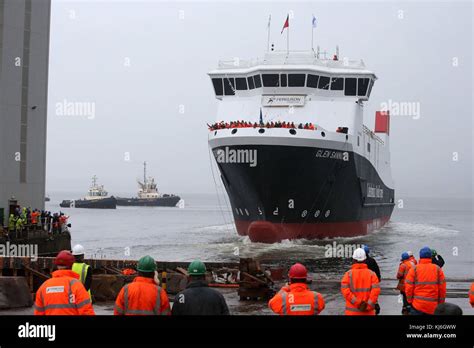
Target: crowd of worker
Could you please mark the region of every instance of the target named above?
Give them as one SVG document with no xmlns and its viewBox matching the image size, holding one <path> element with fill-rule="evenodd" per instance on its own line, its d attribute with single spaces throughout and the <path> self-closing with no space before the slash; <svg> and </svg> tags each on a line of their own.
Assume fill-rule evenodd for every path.
<svg viewBox="0 0 474 348">
<path fill-rule="evenodd" d="M 311 123 L 300 123 L 297 125 L 293 122 L 278 121 L 274 122 L 259 122 L 261 123 L 254 122 L 254 123 L 246 121 L 240 120 L 242 121 L 233 121 L 227 122 L 221 121 L 208 126 L 209 130 L 211 131 L 223 129 L 240 128 L 282 128 L 295 129 L 316 130 L 316 126 Z"/>
<path fill-rule="evenodd" d="M 57 213 L 52 213 L 49 211 L 34 209 L 17 206 L 9 216 L 6 232 L 6 237 L 21 236 L 23 232 L 30 230 L 43 230 L 51 234 L 57 234 L 68 230 L 68 216 L 61 212 Z"/>
<path fill-rule="evenodd" d="M 186 289 L 176 295 L 171 308 L 166 291 L 161 287 L 155 260 L 147 254 L 138 261 L 134 280 L 123 287 L 115 300 L 114 315 L 229 315 L 229 310 L 223 295 L 216 290 L 209 287 L 206 281 L 206 265 L 197 259 L 188 266 L 188 283 Z M 462 315 L 461 307 L 446 302 L 446 282 L 442 267 L 445 261 L 436 252 L 428 247 L 420 249 L 418 261 L 409 250 L 402 253 L 397 275 L 399 289 L 403 298 L 402 314 L 417 315 Z M 35 315 L 94 315 L 90 290 L 92 275 L 91 269 L 84 261 L 84 248 L 80 245 L 75 245 L 72 251 L 60 251 L 55 260 L 57 270 L 52 273 L 52 278 L 45 281 L 37 291 L 34 311 Z M 352 257 L 352 266 L 341 278 L 341 292 L 345 302 L 345 315 L 377 315 L 380 311 L 379 300 L 381 273 L 376 261 L 369 255 L 370 251 L 368 246 L 354 250 Z M 296 263 L 289 270 L 288 281 L 267 304 L 274 313 L 281 315 L 317 315 L 325 309 L 325 301 L 323 295 L 310 289 L 308 285 L 308 272 L 304 265 Z M 474 307 L 474 283 L 472 283 L 469 293 L 470 304 Z M 47 291 L 52 287 L 63 291 Z"/>
</svg>

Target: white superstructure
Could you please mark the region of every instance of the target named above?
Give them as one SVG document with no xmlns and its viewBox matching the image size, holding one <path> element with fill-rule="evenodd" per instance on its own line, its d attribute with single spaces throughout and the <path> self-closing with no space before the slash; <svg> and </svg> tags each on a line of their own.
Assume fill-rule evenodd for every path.
<svg viewBox="0 0 474 348">
<path fill-rule="evenodd" d="M 84 199 L 87 200 L 95 200 L 102 199 L 106 197 L 108 197 L 108 192 L 105 190 L 103 185 L 98 185 L 97 182 L 97 176 L 94 175 L 92 178 L 92 183 L 89 189 L 88 193 Z"/>
<path fill-rule="evenodd" d="M 287 128 L 266 128 L 263 133 L 257 128 L 222 129 L 210 133 L 209 141 L 212 148 L 228 144 L 277 144 L 284 143 L 290 146 L 311 146 L 322 148 L 339 149 L 356 153 L 368 159 L 372 164 L 386 186 L 393 187 L 390 165 L 388 117 L 385 131 L 376 134 L 363 124 L 364 102 L 369 100 L 372 88 L 377 78 L 375 74 L 366 68 L 363 61 L 328 59 L 320 59 L 315 52 L 266 52 L 264 59 L 246 60 L 236 59 L 219 62 L 218 68 L 209 72 L 218 102 L 217 122 L 245 121 L 260 124 L 260 113 L 264 124 L 268 122 L 292 122 L 296 125 L 310 123 L 316 125 L 316 130 L 297 129 L 293 135 Z M 344 132 L 336 131 L 343 128 L 347 128 Z"/>
</svg>

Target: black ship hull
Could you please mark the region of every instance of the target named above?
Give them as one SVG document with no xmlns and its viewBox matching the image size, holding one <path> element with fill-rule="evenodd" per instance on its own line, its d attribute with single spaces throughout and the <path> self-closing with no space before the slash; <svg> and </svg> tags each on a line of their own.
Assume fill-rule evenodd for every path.
<svg viewBox="0 0 474 348">
<path fill-rule="evenodd" d="M 73 205 L 73 201 L 69 200 L 63 200 L 59 205 L 60 207 L 65 208 L 69 208 Z"/>
<path fill-rule="evenodd" d="M 180 196 L 171 195 L 169 196 L 165 196 L 157 198 L 148 199 L 134 198 L 123 198 L 117 197 L 117 206 L 152 206 L 171 207 L 175 207 L 180 200 Z"/>
<path fill-rule="evenodd" d="M 247 236 L 254 242 L 274 243 L 286 239 L 308 239 L 355 236 L 366 234 L 373 230 L 381 227 L 390 219 L 394 206 L 394 190 L 386 186 L 370 161 L 354 152 L 302 146 L 272 145 L 231 145 L 214 147 L 213 152 L 216 158 L 223 182 L 229 197 L 237 230 L 240 235 Z M 229 149 L 255 151 L 258 156 L 254 166 L 247 163 L 229 163 L 229 161 L 219 161 L 218 153 Z"/>
<path fill-rule="evenodd" d="M 116 209 L 117 203 L 117 201 L 115 197 L 106 197 L 108 198 L 104 198 L 89 200 L 84 199 L 80 200 L 75 200 L 74 203 L 74 207 L 77 208 L 101 209 Z"/>
</svg>

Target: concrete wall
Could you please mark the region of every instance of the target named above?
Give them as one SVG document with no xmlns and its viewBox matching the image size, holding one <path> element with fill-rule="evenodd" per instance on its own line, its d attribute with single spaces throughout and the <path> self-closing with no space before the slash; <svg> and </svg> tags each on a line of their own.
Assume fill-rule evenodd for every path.
<svg viewBox="0 0 474 348">
<path fill-rule="evenodd" d="M 45 185 L 47 104 L 50 14 L 50 0 L 0 0 L 0 208 L 8 209 L 8 199 L 13 196 L 17 199 L 20 205 L 40 209 L 44 207 Z"/>
</svg>

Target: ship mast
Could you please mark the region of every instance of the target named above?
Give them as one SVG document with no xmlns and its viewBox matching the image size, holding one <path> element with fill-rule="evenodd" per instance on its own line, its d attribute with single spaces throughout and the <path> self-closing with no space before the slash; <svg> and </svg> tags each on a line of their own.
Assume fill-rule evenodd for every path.
<svg viewBox="0 0 474 348">
<path fill-rule="evenodd" d="M 95 187 L 96 185 L 97 180 L 97 176 L 95 175 L 93 175 L 92 180 L 92 186 Z"/>
<path fill-rule="evenodd" d="M 147 185 L 146 170 L 146 161 L 144 161 L 144 183 L 145 187 Z"/>
</svg>

